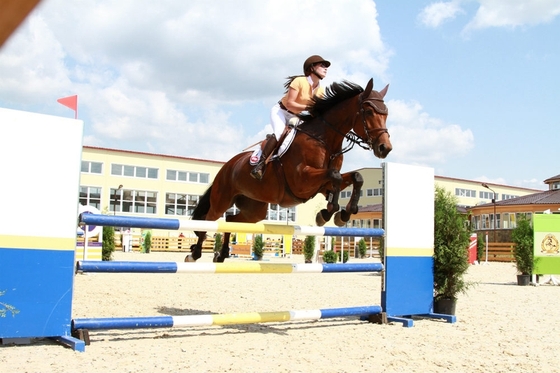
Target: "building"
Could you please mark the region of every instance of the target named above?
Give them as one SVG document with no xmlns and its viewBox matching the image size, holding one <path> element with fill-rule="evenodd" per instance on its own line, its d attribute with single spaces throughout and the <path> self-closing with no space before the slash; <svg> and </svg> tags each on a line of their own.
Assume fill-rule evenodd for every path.
<svg viewBox="0 0 560 373">
<path fill-rule="evenodd" d="M 513 198 L 500 199 L 500 194 L 496 191 L 495 198 L 492 202 L 480 204 L 469 208 L 471 220 L 471 226 L 475 232 L 488 232 L 488 240 L 494 242 L 511 242 L 511 230 L 516 227 L 516 223 L 521 216 L 531 219 L 532 215 L 538 213 L 560 213 L 560 175 L 556 175 L 543 181 L 548 185 L 548 191 L 541 191 L 526 195 Z M 488 185 L 489 189 L 492 187 Z"/>
<path fill-rule="evenodd" d="M 103 212 L 129 216 L 168 218 L 188 218 L 199 198 L 206 190 L 223 164 L 223 162 L 193 158 L 96 147 L 83 146 L 80 188 L 80 204 L 94 206 Z M 496 191 L 496 207 L 502 204 L 511 206 L 511 202 L 518 198 L 534 194 L 543 191 L 488 183 L 485 187 L 477 181 L 435 176 L 435 183 L 457 196 L 459 205 L 481 213 L 473 216 L 475 226 L 487 230 L 493 220 L 492 190 Z M 382 168 L 363 168 L 356 170 L 362 174 L 364 181 L 360 194 L 360 211 L 348 225 L 356 227 L 381 227 L 382 179 Z M 314 225 L 316 213 L 325 207 L 325 199 L 321 194 L 306 203 L 292 208 L 284 208 L 273 204 L 269 205 L 266 222 L 273 224 L 283 224 Z M 349 202 L 352 190 L 349 188 L 341 192 L 339 203 L 343 208 Z M 560 189 L 560 175 L 547 180 L 551 188 Z M 496 213 L 498 222 L 508 220 L 507 228 L 511 226 L 511 215 L 501 215 Z M 410 181 L 410 192 L 414 194 L 414 180 Z M 164 234 L 179 234 L 179 232 L 165 232 Z M 226 214 L 235 212 L 234 206 Z M 514 214 L 518 212 L 512 210 L 507 214 Z M 184 232 L 186 236 L 193 232 Z"/>
</svg>

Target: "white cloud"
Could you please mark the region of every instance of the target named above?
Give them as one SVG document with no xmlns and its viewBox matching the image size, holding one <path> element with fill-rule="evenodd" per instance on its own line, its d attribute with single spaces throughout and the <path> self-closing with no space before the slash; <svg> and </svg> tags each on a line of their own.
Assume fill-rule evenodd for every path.
<svg viewBox="0 0 560 373">
<path fill-rule="evenodd" d="M 439 119 L 432 117 L 424 111 L 421 105 L 416 102 L 405 102 L 398 100 L 391 100 L 386 103 L 389 109 L 387 124 L 393 149 L 385 161 L 427 166 L 432 167 L 443 165 L 455 158 L 464 157 L 474 146 L 474 137 L 471 129 L 462 129 L 459 125 L 446 123 Z M 366 167 L 378 167 L 379 161 L 371 153 L 355 148 L 345 156 L 344 170 L 349 170 Z"/>
<path fill-rule="evenodd" d="M 549 22 L 557 16 L 560 12 L 560 0 L 541 0 L 537 1 L 525 0 L 479 0 L 480 4 L 476 14 L 466 27 L 464 31 L 496 27 L 514 27 L 526 25 L 534 25 Z"/>
<path fill-rule="evenodd" d="M 468 23 L 463 30 L 463 35 L 475 30 L 493 27 L 515 27 L 528 25 L 529 26 L 550 22 L 560 14 L 560 0 L 476 0 L 479 5 L 476 13 Z M 463 4 L 471 3 L 471 1 L 465 0 L 455 0 L 451 1 L 438 1 L 427 6 L 418 14 L 418 20 L 427 27 L 436 28 L 440 26 L 445 22 L 455 19 L 460 14 L 464 14 Z"/>
<path fill-rule="evenodd" d="M 463 13 L 463 11 L 460 6 L 460 1 L 451 1 L 449 2 L 439 2 L 433 3 L 427 6 L 422 10 L 418 16 L 418 20 L 424 25 L 428 27 L 435 28 L 439 27 L 442 24 L 447 21 L 454 19 L 458 14 Z"/>
<path fill-rule="evenodd" d="M 282 94 L 285 77 L 301 73 L 303 60 L 311 54 L 319 54 L 333 61 L 325 84 L 344 78 L 365 84 L 369 78 L 384 79 L 392 52 L 382 43 L 375 4 L 372 0 L 289 0 L 274 2 L 255 0 L 231 2 L 217 0 L 163 1 L 133 0 L 114 1 L 102 0 L 85 0 L 77 2 L 45 0 L 32 14 L 4 46 L 0 58 L 0 105 L 28 110 L 33 104 L 38 111 L 64 115 L 68 112 L 56 103 L 56 98 L 78 93 L 80 114 L 86 122 L 85 144 L 211 158 L 223 160 L 264 136 L 264 128 L 268 121 L 268 108 L 264 113 L 265 119 L 257 126 L 239 122 L 245 108 L 258 102 L 269 108 Z M 306 30 L 292 25 L 304 25 Z"/>
</svg>

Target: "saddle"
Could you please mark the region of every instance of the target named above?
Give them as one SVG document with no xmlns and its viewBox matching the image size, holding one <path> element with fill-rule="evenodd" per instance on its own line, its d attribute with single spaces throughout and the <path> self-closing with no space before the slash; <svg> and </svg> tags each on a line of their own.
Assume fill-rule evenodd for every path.
<svg viewBox="0 0 560 373">
<path fill-rule="evenodd" d="M 302 122 L 298 117 L 294 117 L 289 120 L 288 125 L 284 129 L 278 141 L 277 148 L 273 151 L 269 157 L 265 162 L 265 164 L 275 159 L 280 158 L 288 150 L 294 139 L 297 131 L 294 129 Z M 260 158 L 262 151 L 262 145 L 265 140 L 263 140 L 255 151 L 254 151 L 249 160 L 250 164 L 253 166 L 257 164 Z"/>
</svg>

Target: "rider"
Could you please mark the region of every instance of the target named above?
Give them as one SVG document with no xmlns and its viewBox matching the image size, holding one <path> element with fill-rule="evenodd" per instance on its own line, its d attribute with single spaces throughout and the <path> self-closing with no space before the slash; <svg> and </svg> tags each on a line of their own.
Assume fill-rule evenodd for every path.
<svg viewBox="0 0 560 373">
<path fill-rule="evenodd" d="M 289 120 L 306 109 L 314 96 L 322 97 L 324 94 L 324 88 L 320 85 L 320 81 L 327 75 L 327 70 L 331 63 L 318 55 L 312 55 L 304 61 L 303 68 L 304 76 L 288 77 L 287 90 L 283 98 L 271 108 L 271 122 L 273 130 L 272 134 L 268 135 L 262 146 L 262 153 L 258 162 L 251 172 L 251 176 L 256 179 L 261 180 L 264 174 L 265 161 L 277 146 L 277 142 Z"/>
</svg>

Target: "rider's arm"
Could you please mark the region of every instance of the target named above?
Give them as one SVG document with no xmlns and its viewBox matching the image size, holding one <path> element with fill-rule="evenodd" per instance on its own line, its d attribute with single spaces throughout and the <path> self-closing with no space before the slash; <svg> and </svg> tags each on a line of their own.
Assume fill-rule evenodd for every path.
<svg viewBox="0 0 560 373">
<path fill-rule="evenodd" d="M 306 105 L 301 104 L 297 102 L 296 101 L 296 100 L 298 96 L 298 92 L 295 88 L 291 87 L 290 87 L 286 98 L 285 105 L 287 109 L 295 113 L 299 113 L 304 110 L 306 109 Z"/>
</svg>

